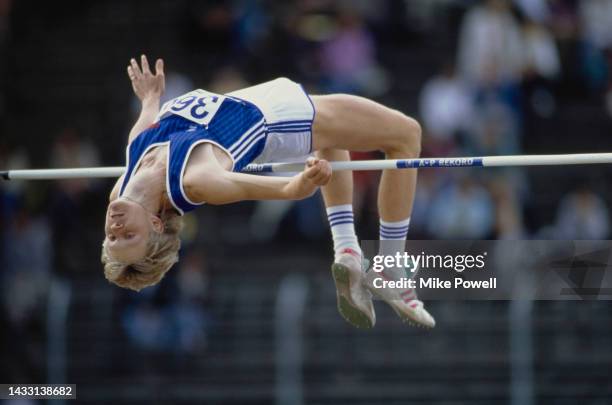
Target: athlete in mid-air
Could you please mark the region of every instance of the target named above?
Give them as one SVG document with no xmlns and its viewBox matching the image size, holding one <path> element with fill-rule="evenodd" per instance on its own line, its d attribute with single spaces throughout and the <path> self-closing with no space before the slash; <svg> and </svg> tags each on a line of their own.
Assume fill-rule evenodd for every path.
<svg viewBox="0 0 612 405">
<path fill-rule="evenodd" d="M 436 323 L 411 289 L 378 291 L 372 285 L 354 228 L 352 204 L 353 185 L 351 172 L 332 172 L 328 161 L 350 160 L 349 151 L 383 151 L 389 159 L 415 158 L 419 156 L 421 131 L 417 122 L 401 113 L 364 98 L 348 95 L 309 96 L 298 83 L 282 78 L 224 95 L 197 89 L 166 103 L 160 108 L 160 98 L 164 91 L 165 83 L 162 60 L 158 59 L 152 72 L 143 54 L 139 63 L 133 58 L 127 68 L 134 92 L 143 104 L 140 116 L 129 134 L 126 169 L 110 193 L 110 202 L 107 210 L 102 255 L 106 278 L 119 286 L 136 290 L 158 283 L 178 258 L 181 216 L 203 204 L 220 205 L 244 200 L 301 199 L 310 196 L 321 186 L 333 238 L 335 255 L 332 273 L 336 286 L 339 311 L 346 320 L 357 327 L 373 327 L 375 320 L 371 291 L 381 297 L 405 321 L 432 328 Z M 380 182 L 378 200 L 381 246 L 393 252 L 404 249 L 416 185 L 416 169 L 384 171 Z M 241 169 L 251 162 L 262 163 L 308 156 L 314 152 L 316 156 L 308 159 L 304 171 L 292 177 L 269 177 L 240 173 Z M 382 277 L 397 279 L 399 273 L 391 271 Z"/>
</svg>

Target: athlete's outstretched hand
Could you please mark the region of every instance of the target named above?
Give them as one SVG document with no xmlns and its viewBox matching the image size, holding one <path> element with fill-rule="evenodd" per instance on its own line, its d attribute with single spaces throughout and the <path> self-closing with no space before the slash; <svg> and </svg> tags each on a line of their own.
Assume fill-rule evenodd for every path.
<svg viewBox="0 0 612 405">
<path fill-rule="evenodd" d="M 141 57 L 140 67 L 136 59 L 132 58 L 127 68 L 127 72 L 132 84 L 134 92 L 141 101 L 153 99 L 159 100 L 165 89 L 164 65 L 162 59 L 157 59 L 155 66 L 155 73 L 151 72 L 147 58 L 144 54 Z"/>
</svg>

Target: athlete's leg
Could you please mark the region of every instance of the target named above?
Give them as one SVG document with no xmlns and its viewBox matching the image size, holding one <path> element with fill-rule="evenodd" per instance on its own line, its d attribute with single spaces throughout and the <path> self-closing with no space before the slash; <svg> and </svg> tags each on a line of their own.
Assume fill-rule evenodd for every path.
<svg viewBox="0 0 612 405">
<path fill-rule="evenodd" d="M 329 183 L 322 188 L 322 192 L 334 243 L 334 263 L 332 267 L 332 274 L 336 283 L 338 308 L 340 313 L 345 319 L 356 327 L 369 328 L 375 324 L 375 315 L 370 293 L 365 290 L 362 284 L 364 270 L 362 264 L 363 258 L 355 231 L 352 201 L 353 201 L 353 181 L 352 172 L 348 171 L 334 173 Z M 316 152 L 318 157 L 331 161 L 345 161 L 350 160 L 349 151 L 337 149 L 323 149 Z"/>
<path fill-rule="evenodd" d="M 313 97 L 317 113 L 315 123 L 313 144 L 315 148 L 322 147 L 340 147 L 352 150 L 383 150 L 389 159 L 410 158 L 418 157 L 420 150 L 420 139 L 421 131 L 417 122 L 401 113 L 369 100 L 359 97 L 344 95 Z M 381 255 L 394 255 L 398 252 L 403 252 L 409 225 L 416 185 L 416 169 L 407 170 L 384 170 L 379 187 L 378 202 L 380 221 Z"/>
<path fill-rule="evenodd" d="M 345 149 L 357 151 L 365 151 L 382 150 L 388 159 L 416 158 L 420 155 L 421 137 L 421 129 L 418 123 L 400 112 L 361 97 L 342 95 L 312 96 L 317 113 L 313 127 L 313 149 Z M 384 241 L 381 254 L 395 254 L 395 250 L 403 250 L 416 188 L 416 169 L 384 170 L 379 187 L 378 204 L 381 226 L 381 239 L 395 239 L 395 241 Z M 412 290 L 386 291 L 375 291 L 372 287 L 370 279 L 370 289 L 381 296 L 398 314 L 403 320 L 412 321 L 425 326 L 432 326 L 436 323 L 427 312 Z M 404 269 L 389 269 L 388 278 L 397 279 L 406 275 Z M 372 278 L 374 273 L 370 272 L 366 278 Z"/>
<path fill-rule="evenodd" d="M 388 159 L 414 158 L 420 155 L 421 131 L 419 124 L 414 120 L 397 111 L 364 98 L 346 95 L 312 96 L 317 113 L 313 126 L 313 146 L 314 150 L 343 149 L 357 151 L 365 151 L 382 150 Z M 416 168 L 405 170 L 387 170 L 383 172 L 379 188 L 378 206 L 381 219 L 387 222 L 401 221 L 410 216 L 416 187 Z"/>
<path fill-rule="evenodd" d="M 352 172 L 347 171 L 333 173 L 332 178 L 328 184 L 322 188 L 322 193 L 333 238 L 335 255 L 337 260 L 339 254 L 346 249 L 351 249 L 356 252 L 361 253 L 354 227 L 353 208 L 353 181 Z M 336 149 L 325 149 L 316 152 L 317 157 L 331 161 L 347 161 L 351 159 L 348 151 Z"/>
<path fill-rule="evenodd" d="M 352 204 L 353 198 L 353 181 L 352 174 L 350 171 L 334 172 L 331 180 L 326 186 L 322 187 L 322 192 L 326 207 Z M 317 157 L 330 161 L 346 161 L 350 160 L 350 156 L 348 150 L 332 149 L 321 149 L 316 152 Z"/>
</svg>

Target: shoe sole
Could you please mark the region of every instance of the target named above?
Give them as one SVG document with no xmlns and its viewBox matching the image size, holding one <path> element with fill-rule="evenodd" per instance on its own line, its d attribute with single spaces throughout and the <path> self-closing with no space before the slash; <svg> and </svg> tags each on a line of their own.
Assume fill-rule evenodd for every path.
<svg viewBox="0 0 612 405">
<path fill-rule="evenodd" d="M 337 291 L 337 303 L 338 311 L 344 319 L 352 325 L 358 328 L 368 329 L 374 327 L 369 317 L 351 303 L 350 298 L 350 284 L 349 269 L 342 264 L 334 263 L 331 268 Z"/>
<path fill-rule="evenodd" d="M 416 320 L 408 315 L 408 314 L 401 311 L 393 306 L 390 306 L 403 323 L 407 323 L 411 326 L 425 329 L 430 330 L 428 329 L 433 329 L 434 326 L 432 326 L 426 325 Z"/>
<path fill-rule="evenodd" d="M 375 288 L 370 288 L 366 286 L 371 293 L 376 297 L 387 303 L 400 319 L 403 323 L 407 323 L 411 326 L 426 329 L 433 329 L 433 327 L 422 323 L 416 320 L 406 313 L 400 310 L 394 305 L 390 304 Z"/>
</svg>

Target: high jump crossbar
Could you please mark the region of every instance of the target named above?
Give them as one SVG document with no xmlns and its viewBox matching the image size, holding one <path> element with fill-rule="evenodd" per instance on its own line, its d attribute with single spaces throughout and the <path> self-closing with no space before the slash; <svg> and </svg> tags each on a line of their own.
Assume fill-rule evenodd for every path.
<svg viewBox="0 0 612 405">
<path fill-rule="evenodd" d="M 612 153 L 586 153 L 582 154 L 524 155 L 470 157 L 428 158 L 388 160 L 364 160 L 331 162 L 332 170 L 337 171 L 368 171 L 396 169 L 425 168 L 487 167 L 534 166 L 580 165 L 595 164 L 612 164 Z M 126 167 L 95 167 L 87 168 L 45 169 L 14 170 L 2 171 L 0 175 L 6 180 L 44 180 L 78 178 L 92 178 L 119 177 L 124 171 Z M 247 173 L 286 173 L 303 171 L 304 162 L 250 164 L 241 171 Z"/>
</svg>

